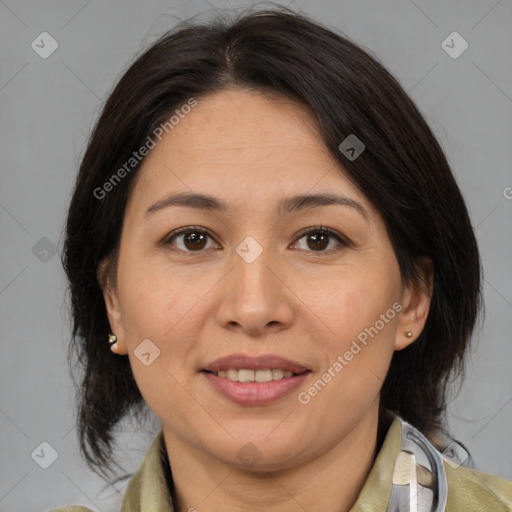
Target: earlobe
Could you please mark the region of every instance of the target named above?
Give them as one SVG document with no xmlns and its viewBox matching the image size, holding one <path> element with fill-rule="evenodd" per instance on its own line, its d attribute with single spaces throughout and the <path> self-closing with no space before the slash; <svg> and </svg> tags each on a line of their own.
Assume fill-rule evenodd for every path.
<svg viewBox="0 0 512 512">
<path fill-rule="evenodd" d="M 128 354 L 125 340 L 125 334 L 123 326 L 121 309 L 116 288 L 113 286 L 111 277 L 108 272 L 106 267 L 108 264 L 103 261 L 97 271 L 98 280 L 102 289 L 106 311 L 111 329 L 111 333 L 105 333 L 106 340 L 112 352 L 122 355 Z"/>
<path fill-rule="evenodd" d="M 123 328 L 122 316 L 119 304 L 117 293 L 114 289 L 107 287 L 104 296 L 105 303 L 107 314 L 112 331 L 107 336 L 111 351 L 122 356 L 127 354 L 127 348 L 125 338 L 125 332 Z"/>
<path fill-rule="evenodd" d="M 429 313 L 433 289 L 433 273 L 432 262 L 429 260 L 423 260 L 421 264 L 422 273 L 421 271 L 420 279 L 405 286 L 404 294 L 402 302 L 402 309 L 395 338 L 395 350 L 402 350 L 414 342 L 419 336 L 423 330 Z"/>
</svg>

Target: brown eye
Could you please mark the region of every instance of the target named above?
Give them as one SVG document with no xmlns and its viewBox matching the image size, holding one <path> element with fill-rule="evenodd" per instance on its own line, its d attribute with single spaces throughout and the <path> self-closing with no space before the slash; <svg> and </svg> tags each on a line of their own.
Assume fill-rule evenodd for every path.
<svg viewBox="0 0 512 512">
<path fill-rule="evenodd" d="M 318 233 L 314 234 L 308 234 L 307 239 L 309 247 L 315 250 L 323 250 L 328 246 L 329 242 L 329 235 L 322 233 Z"/>
<path fill-rule="evenodd" d="M 335 231 L 329 228 L 317 227 L 315 228 L 309 228 L 299 239 L 305 238 L 306 240 L 307 249 L 308 249 L 314 252 L 329 252 L 338 250 L 349 245 L 349 243 L 340 235 Z M 338 247 L 336 247 L 326 250 L 330 243 L 332 238 L 338 243 Z"/>
<path fill-rule="evenodd" d="M 317 227 L 313 227 L 302 233 L 299 239 L 306 239 L 306 250 L 321 253 L 323 252 L 328 253 L 339 250 L 350 245 L 348 241 L 337 232 L 329 228 Z M 192 226 L 188 226 L 179 229 L 171 233 L 164 242 L 164 245 L 169 245 L 179 250 L 186 252 L 201 252 L 207 248 L 208 239 L 214 239 L 205 229 Z M 332 239 L 337 243 L 337 247 L 326 249 L 331 245 Z"/>
<path fill-rule="evenodd" d="M 206 244 L 206 236 L 199 232 L 190 232 L 184 236 L 183 240 L 186 247 L 191 250 L 196 250 L 204 248 Z"/>
<path fill-rule="evenodd" d="M 164 245 L 171 245 L 182 251 L 189 252 L 199 252 L 207 246 L 208 238 L 212 237 L 203 229 L 196 228 L 192 226 L 187 227 L 181 228 L 175 231 L 168 237 L 164 243 Z M 181 243 L 177 244 L 173 242 L 180 241 Z"/>
</svg>

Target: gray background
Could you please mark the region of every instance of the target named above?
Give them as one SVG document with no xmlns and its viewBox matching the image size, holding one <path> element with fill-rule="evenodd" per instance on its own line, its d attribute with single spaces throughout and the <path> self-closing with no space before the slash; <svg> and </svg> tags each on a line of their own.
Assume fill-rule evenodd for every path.
<svg viewBox="0 0 512 512">
<path fill-rule="evenodd" d="M 0 511 L 33 511 L 74 503 L 102 511 L 115 510 L 115 501 L 102 492 L 104 482 L 87 470 L 79 455 L 74 425 L 73 394 L 65 357 L 69 334 L 69 318 L 64 296 L 66 284 L 56 249 L 61 250 L 64 219 L 77 166 L 103 100 L 135 54 L 179 20 L 201 13 L 200 17 L 212 16 L 212 8 L 230 8 L 251 2 L 195 1 L 42 1 L 0 0 L 0 44 L 1 180 L 0 203 L 1 254 L 0 289 L 1 324 L 0 419 Z M 462 391 L 448 406 L 451 431 L 470 448 L 478 469 L 512 480 L 512 380 L 511 376 L 512 286 L 512 188 L 512 3 L 508 0 L 437 1 L 415 0 L 314 1 L 286 2 L 362 44 L 397 77 L 419 106 L 444 147 L 467 202 L 480 245 L 485 273 L 484 291 L 487 315 L 474 339 L 474 353 Z M 127 470 L 136 469 L 158 424 L 152 422 L 143 433 L 127 422 L 120 428 L 119 438 L 126 447 Z M 446 54 L 440 43 L 455 30 L 470 44 L 467 50 L 456 59 Z M 60 46 L 53 54 L 44 60 L 30 46 L 43 31 L 48 31 Z M 37 448 L 45 440 L 56 450 L 58 457 L 46 470 L 37 465 L 52 462 L 49 448 Z"/>
</svg>

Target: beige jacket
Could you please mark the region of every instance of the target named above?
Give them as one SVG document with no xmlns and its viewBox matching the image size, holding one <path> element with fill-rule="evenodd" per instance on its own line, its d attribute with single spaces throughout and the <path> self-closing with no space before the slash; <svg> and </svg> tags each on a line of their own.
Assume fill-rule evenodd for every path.
<svg viewBox="0 0 512 512">
<path fill-rule="evenodd" d="M 444 463 L 448 482 L 448 496 L 446 512 L 512 512 L 512 483 L 500 478 L 463 467 L 455 467 L 444 459 Z M 121 512 L 174 512 L 174 508 L 167 498 L 167 489 L 160 462 L 160 452 L 163 438 L 161 431 L 153 441 L 140 467 L 130 481 L 123 499 Z M 389 429 L 383 444 L 356 502 L 350 512 L 386 512 L 390 495 L 395 461 L 400 451 L 401 429 L 400 421 L 396 417 Z M 80 506 L 69 506 L 51 512 L 92 512 L 88 508 Z"/>
</svg>

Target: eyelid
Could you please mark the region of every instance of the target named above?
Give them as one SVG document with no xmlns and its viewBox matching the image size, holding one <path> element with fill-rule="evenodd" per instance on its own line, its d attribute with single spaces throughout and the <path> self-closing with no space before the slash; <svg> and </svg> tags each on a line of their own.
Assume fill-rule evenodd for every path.
<svg viewBox="0 0 512 512">
<path fill-rule="evenodd" d="M 298 233 L 296 240 L 298 240 L 306 235 L 310 233 L 314 233 L 321 232 L 327 234 L 332 237 L 336 239 L 341 245 L 349 247 L 353 246 L 353 242 L 333 228 L 330 228 L 320 225 L 306 228 Z M 311 251 L 309 252 L 328 253 L 332 251 L 332 250 L 327 251 Z"/>
<path fill-rule="evenodd" d="M 199 226 L 191 225 L 189 226 L 185 226 L 176 229 L 164 237 L 162 241 L 162 245 L 167 245 L 176 237 L 182 234 L 195 231 L 205 233 L 211 238 L 216 241 L 215 237 L 212 234 L 209 229 Z M 187 251 L 190 252 L 202 252 L 200 251 Z"/>
<path fill-rule="evenodd" d="M 343 247 L 350 247 L 354 245 L 349 239 L 334 229 L 320 225 L 308 227 L 302 230 L 297 234 L 293 244 L 297 243 L 302 238 L 310 233 L 317 233 L 322 232 L 336 239 L 339 244 Z M 209 229 L 199 226 L 189 225 L 191 226 L 184 226 L 173 231 L 162 240 L 162 244 L 165 246 L 169 245 L 172 240 L 182 234 L 195 231 L 204 233 L 217 243 L 216 239 L 210 231 Z M 306 251 L 309 252 L 323 254 L 328 254 L 340 250 L 335 248 L 335 249 L 320 251 Z M 200 253 L 205 251 L 203 249 L 198 251 L 183 251 L 181 252 L 194 253 Z"/>
</svg>

